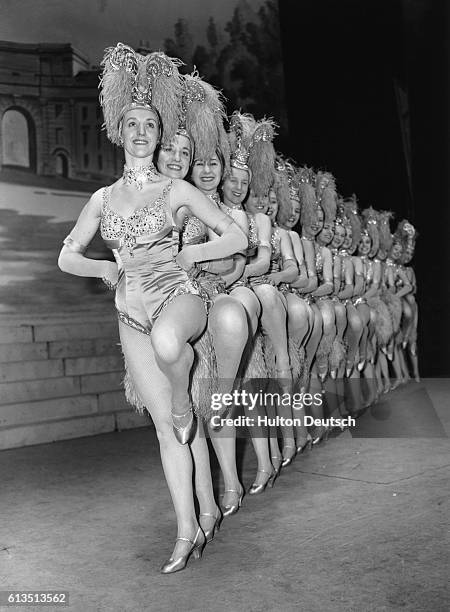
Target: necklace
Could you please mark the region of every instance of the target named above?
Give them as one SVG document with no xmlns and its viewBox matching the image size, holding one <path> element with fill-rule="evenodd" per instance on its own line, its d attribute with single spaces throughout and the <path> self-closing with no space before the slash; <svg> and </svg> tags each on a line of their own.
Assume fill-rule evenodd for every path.
<svg viewBox="0 0 450 612">
<path fill-rule="evenodd" d="M 129 168 L 125 164 L 123 174 L 123 181 L 125 184 L 134 185 L 138 190 L 142 190 L 143 186 L 145 182 L 151 182 L 157 180 L 160 176 L 156 168 L 152 162 L 151 164 L 146 166 L 133 167 Z"/>
<path fill-rule="evenodd" d="M 212 200 L 215 204 L 219 206 L 221 203 L 220 197 L 218 193 L 216 192 L 212 194 L 210 194 L 209 193 L 207 197 Z"/>
</svg>

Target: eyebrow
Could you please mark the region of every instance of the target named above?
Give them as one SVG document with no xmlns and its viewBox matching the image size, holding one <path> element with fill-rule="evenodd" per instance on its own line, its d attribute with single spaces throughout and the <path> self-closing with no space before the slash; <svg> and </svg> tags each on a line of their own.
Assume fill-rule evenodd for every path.
<svg viewBox="0 0 450 612">
<path fill-rule="evenodd" d="M 138 120 L 138 118 L 136 117 L 131 116 L 126 119 L 127 122 L 131 120 L 139 121 Z M 146 121 L 152 121 L 157 122 L 157 119 L 152 117 L 148 118 L 147 117 Z"/>
</svg>

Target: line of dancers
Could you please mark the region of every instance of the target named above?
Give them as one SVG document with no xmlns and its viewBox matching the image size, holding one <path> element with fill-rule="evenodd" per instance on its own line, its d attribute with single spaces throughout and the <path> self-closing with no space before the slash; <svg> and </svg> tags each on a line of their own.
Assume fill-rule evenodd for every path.
<svg viewBox="0 0 450 612">
<path fill-rule="evenodd" d="M 264 393 L 277 400 L 257 406 L 259 415 L 269 417 L 268 425 L 248 427 L 259 467 L 248 495 L 262 494 L 297 456 L 328 438 L 333 417 L 357 416 L 384 393 L 413 377 L 418 381 L 416 280 L 411 263 L 418 234 L 412 224 L 403 219 L 391 233 L 391 212 L 359 208 L 356 197 L 340 197 L 332 173 L 303 166 L 275 151 L 276 122 L 235 110 L 227 122 L 222 94 L 196 74 L 180 75 L 181 61 L 156 52 L 143 56 L 121 42 L 104 52 L 100 97 L 108 139 L 125 150 L 124 176 L 93 194 L 65 242 L 59 257 L 60 268 L 68 273 L 101 278 L 115 293 L 121 343 L 126 365 L 125 387 L 127 399 L 140 411 L 148 411 L 154 423 L 160 447 L 162 464 L 176 514 L 178 531 L 173 552 L 160 569 L 165 575 L 184 569 L 190 557 L 199 558 L 206 544 L 212 541 L 223 519 L 239 511 L 245 492 L 236 468 L 236 427 L 232 418 L 238 408 L 223 400 L 238 389 Z M 215 500 L 211 475 L 208 437 L 217 456 L 225 490 L 219 504 Z M 87 248 L 98 228 L 115 261 L 87 258 Z M 253 407 L 243 406 L 249 423 Z M 315 426 L 307 426 L 305 416 L 313 417 Z M 319 401 L 296 401 L 296 397 L 313 398 Z"/>
</svg>

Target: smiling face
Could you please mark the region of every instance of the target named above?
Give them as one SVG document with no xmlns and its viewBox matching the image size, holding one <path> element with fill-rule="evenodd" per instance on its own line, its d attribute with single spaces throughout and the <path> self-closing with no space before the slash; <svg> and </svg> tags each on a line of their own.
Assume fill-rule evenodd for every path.
<svg viewBox="0 0 450 612">
<path fill-rule="evenodd" d="M 324 214 L 322 209 L 319 205 L 317 208 L 317 212 L 316 219 L 312 222 L 311 226 L 311 230 L 314 235 L 317 235 L 322 230 L 324 222 Z"/>
<path fill-rule="evenodd" d="M 284 207 L 278 208 L 277 221 L 281 227 L 288 229 L 292 229 L 297 223 L 299 219 L 300 215 L 300 205 L 298 201 L 290 199 L 290 207 L 286 211 Z"/>
<path fill-rule="evenodd" d="M 319 233 L 318 236 L 318 240 L 321 244 L 326 245 L 330 244 L 332 242 L 334 235 L 334 223 L 330 222 L 325 222 L 322 229 Z"/>
<path fill-rule="evenodd" d="M 371 245 L 372 245 L 370 237 L 366 234 L 362 232 L 360 243 L 359 241 L 358 250 L 359 254 L 363 256 L 367 256 L 369 253 L 371 249 Z"/>
<path fill-rule="evenodd" d="M 291 213 L 285 221 L 285 225 L 288 229 L 292 229 L 298 222 L 300 218 L 301 209 L 300 204 L 297 200 L 291 199 Z"/>
<path fill-rule="evenodd" d="M 352 228 L 350 224 L 347 224 L 345 228 L 345 238 L 343 242 L 342 247 L 343 249 L 348 250 L 350 249 L 352 245 L 353 237 Z"/>
<path fill-rule="evenodd" d="M 170 178 L 179 179 L 184 179 L 188 172 L 192 156 L 191 142 L 187 136 L 177 133 L 169 145 L 162 146 L 158 154 L 157 165 L 159 171 L 164 175 Z"/>
<path fill-rule="evenodd" d="M 339 249 L 343 244 L 346 236 L 346 232 L 344 226 L 340 223 L 336 223 L 335 226 L 333 239 L 331 243 L 331 247 L 334 248 Z"/>
<path fill-rule="evenodd" d="M 394 242 L 392 246 L 391 252 L 391 256 L 394 261 L 396 261 L 401 257 L 402 253 L 402 245 L 398 242 Z"/>
<path fill-rule="evenodd" d="M 275 191 L 272 189 L 270 189 L 268 195 L 268 206 L 266 214 L 269 216 L 272 222 L 275 222 L 278 212 L 278 203 Z"/>
<path fill-rule="evenodd" d="M 217 155 L 213 155 L 209 160 L 205 160 L 195 159 L 191 172 L 191 179 L 196 187 L 206 194 L 213 194 L 216 192 L 221 180 L 222 174 L 222 165 Z"/>
<path fill-rule="evenodd" d="M 136 165 L 136 157 L 139 161 L 139 165 L 143 165 L 151 163 L 155 149 L 159 140 L 160 134 L 160 128 L 159 119 L 156 111 L 144 108 L 136 108 L 126 112 L 121 123 L 120 127 L 126 162 L 128 166 Z"/>
<path fill-rule="evenodd" d="M 249 173 L 247 170 L 231 167 L 230 173 L 224 178 L 222 186 L 224 202 L 227 206 L 236 207 L 242 205 L 243 202 L 247 195 L 249 184 Z"/>
<path fill-rule="evenodd" d="M 261 213 L 266 214 L 269 204 L 267 196 L 257 196 L 251 189 L 249 195 L 244 205 L 245 210 L 252 214 Z"/>
</svg>

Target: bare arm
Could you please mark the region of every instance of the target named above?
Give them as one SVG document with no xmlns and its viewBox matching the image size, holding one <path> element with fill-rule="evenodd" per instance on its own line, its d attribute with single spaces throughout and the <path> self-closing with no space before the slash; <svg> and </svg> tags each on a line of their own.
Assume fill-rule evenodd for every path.
<svg viewBox="0 0 450 612">
<path fill-rule="evenodd" d="M 271 247 L 271 223 L 269 217 L 263 214 L 259 213 L 255 215 L 255 220 L 257 228 L 258 242 L 258 246 L 256 256 L 252 259 L 250 263 L 245 266 L 244 275 L 247 278 L 260 276 L 266 273 L 270 267 Z"/>
<path fill-rule="evenodd" d="M 363 294 L 364 284 L 363 263 L 359 257 L 352 257 L 354 268 L 354 290 L 353 297 L 359 297 Z"/>
<path fill-rule="evenodd" d="M 280 230 L 281 233 L 280 238 L 280 252 L 282 263 L 282 268 L 280 271 L 269 274 L 268 278 L 277 285 L 283 282 L 286 283 L 290 283 L 298 278 L 298 270 L 292 246 L 291 240 L 286 230 Z"/>
<path fill-rule="evenodd" d="M 231 285 L 242 277 L 246 266 L 246 259 L 243 255 L 239 253 L 234 256 L 234 265 L 233 269 L 229 272 L 220 275 L 228 288 Z"/>
<path fill-rule="evenodd" d="M 406 273 L 400 266 L 397 270 L 397 272 L 398 276 L 402 279 L 403 283 L 403 287 L 396 292 L 397 297 L 401 298 L 408 294 L 412 291 L 412 286 Z"/>
<path fill-rule="evenodd" d="M 98 190 L 92 196 L 81 212 L 76 223 L 60 253 L 58 260 L 58 265 L 62 271 L 78 276 L 99 278 L 106 277 L 113 283 L 117 282 L 117 263 L 107 260 L 96 260 L 85 257 L 84 252 L 97 231 L 100 223 L 102 200 L 102 190 Z"/>
<path fill-rule="evenodd" d="M 194 263 L 227 257 L 243 250 L 247 247 L 247 238 L 244 232 L 232 218 L 216 208 L 209 199 L 197 189 L 185 181 L 176 180 L 170 195 L 173 215 L 182 207 L 186 207 L 188 213 L 194 215 L 203 222 L 219 236 L 217 239 L 202 244 L 185 246 L 179 254 L 177 258 L 178 263 L 185 269 L 189 269 Z"/>
<path fill-rule="evenodd" d="M 370 288 L 365 292 L 364 297 L 367 298 L 372 298 L 378 294 L 381 278 L 381 265 L 379 261 L 374 261 L 372 265 L 372 274 Z"/>
<path fill-rule="evenodd" d="M 354 290 L 354 269 L 352 260 L 350 257 L 346 257 L 343 261 L 344 271 L 344 278 L 345 284 L 343 290 L 339 292 L 338 297 L 341 299 L 349 299 L 353 296 Z"/>
<path fill-rule="evenodd" d="M 316 272 L 315 259 L 315 252 L 313 242 L 308 240 L 302 240 L 302 244 L 304 249 L 304 253 L 308 277 L 308 284 L 302 288 L 298 288 L 299 293 L 312 293 L 316 289 L 318 285 L 318 281 Z"/>
<path fill-rule="evenodd" d="M 300 237 L 297 233 L 293 231 L 289 231 L 289 235 L 291 239 L 293 248 L 294 254 L 296 258 L 299 271 L 299 274 L 297 279 L 291 283 L 291 286 L 295 288 L 300 288 L 308 286 L 308 276 L 303 247 Z"/>
<path fill-rule="evenodd" d="M 330 250 L 326 247 L 322 247 L 323 267 L 323 274 L 324 282 L 311 294 L 315 297 L 322 297 L 331 294 L 333 290 L 333 268 L 332 255 Z"/>
<path fill-rule="evenodd" d="M 336 296 L 339 294 L 341 282 L 342 272 L 342 261 L 339 255 L 335 255 L 333 259 L 333 292 Z"/>
</svg>

